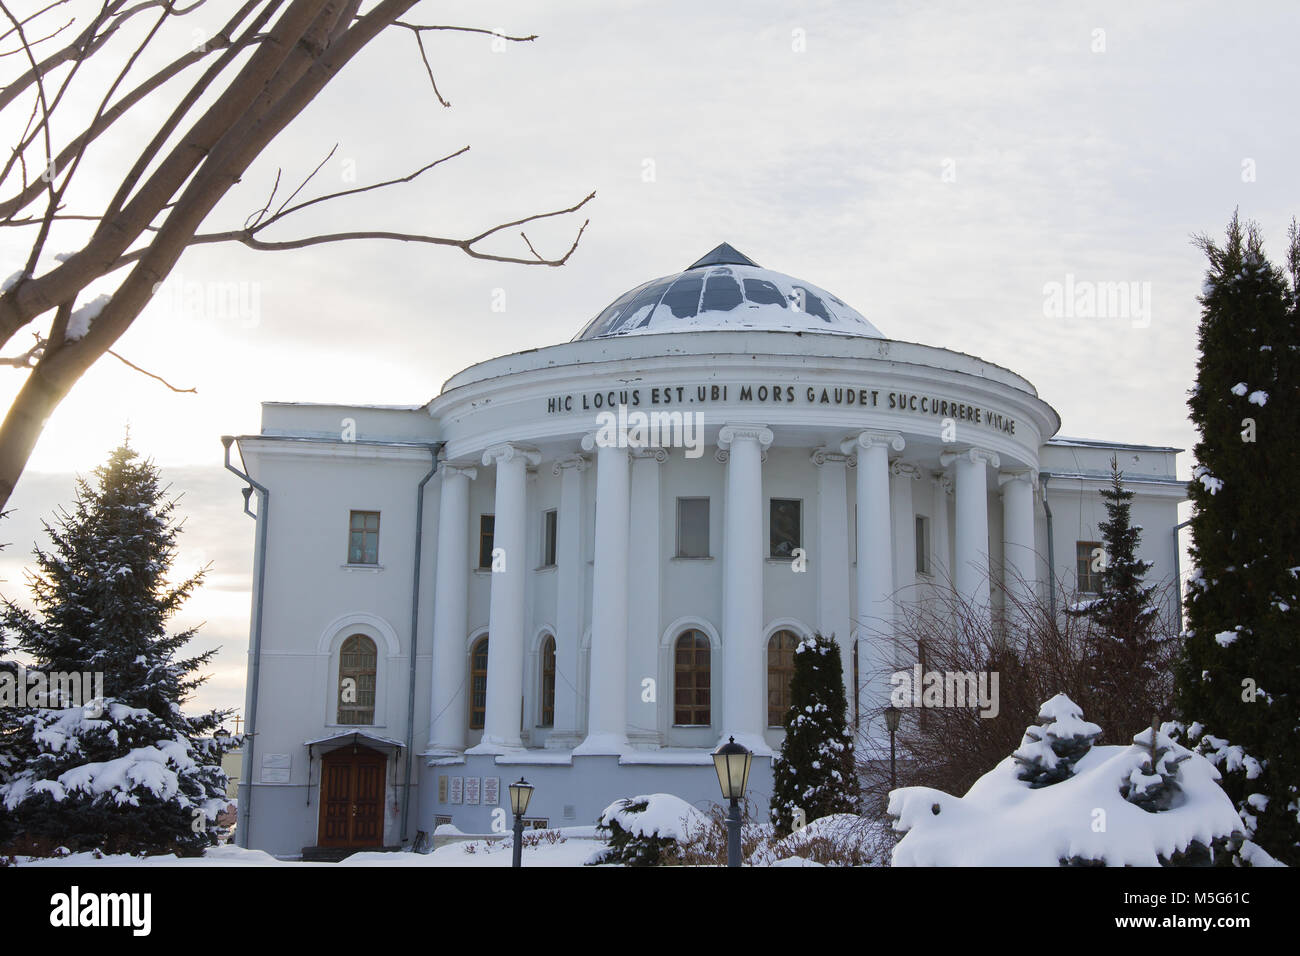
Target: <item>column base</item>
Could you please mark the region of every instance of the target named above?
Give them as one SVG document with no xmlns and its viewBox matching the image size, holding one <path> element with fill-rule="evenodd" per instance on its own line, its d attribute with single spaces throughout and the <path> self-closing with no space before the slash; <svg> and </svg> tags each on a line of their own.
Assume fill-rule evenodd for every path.
<svg viewBox="0 0 1300 956">
<path fill-rule="evenodd" d="M 489 738 L 485 735 L 482 741 L 477 745 L 463 752 L 467 755 L 496 754 L 508 754 L 521 752 L 526 750 L 521 741 L 506 741 L 493 738 Z"/>
<path fill-rule="evenodd" d="M 573 755 L 614 755 L 621 756 L 631 748 L 626 735 L 611 733 L 589 734 L 583 742 L 573 749 Z"/>
</svg>

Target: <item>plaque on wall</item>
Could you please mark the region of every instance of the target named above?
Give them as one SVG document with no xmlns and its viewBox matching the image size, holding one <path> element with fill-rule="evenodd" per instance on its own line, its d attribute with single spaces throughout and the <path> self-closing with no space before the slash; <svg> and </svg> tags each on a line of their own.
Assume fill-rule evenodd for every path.
<svg viewBox="0 0 1300 956">
<path fill-rule="evenodd" d="M 478 805 L 480 802 L 480 792 L 481 780 L 477 777 L 465 777 L 465 784 L 464 801 L 466 805 Z"/>
<path fill-rule="evenodd" d="M 448 775 L 443 774 L 438 776 L 438 802 L 446 803 L 448 798 Z"/>
<path fill-rule="evenodd" d="M 482 803 L 486 806 L 497 806 L 500 802 L 500 777 L 485 777 L 482 781 Z"/>
<path fill-rule="evenodd" d="M 267 753 L 262 755 L 261 772 L 261 782 L 268 784 L 289 784 L 292 764 L 292 756 L 288 754 L 279 754 Z"/>
<path fill-rule="evenodd" d="M 455 805 L 461 804 L 463 800 L 463 788 L 464 778 L 457 776 L 449 777 L 449 786 L 448 803 Z"/>
</svg>

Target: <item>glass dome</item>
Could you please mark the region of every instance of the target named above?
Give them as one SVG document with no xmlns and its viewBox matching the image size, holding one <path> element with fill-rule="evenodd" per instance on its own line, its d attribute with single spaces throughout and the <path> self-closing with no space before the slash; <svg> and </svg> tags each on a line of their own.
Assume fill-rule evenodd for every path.
<svg viewBox="0 0 1300 956">
<path fill-rule="evenodd" d="M 573 341 L 619 336 L 687 331 L 750 330 L 811 332 L 884 338 L 882 334 L 857 311 L 821 288 L 778 272 L 765 270 L 725 242 L 679 274 L 652 280 L 622 295 L 584 327 Z"/>
</svg>

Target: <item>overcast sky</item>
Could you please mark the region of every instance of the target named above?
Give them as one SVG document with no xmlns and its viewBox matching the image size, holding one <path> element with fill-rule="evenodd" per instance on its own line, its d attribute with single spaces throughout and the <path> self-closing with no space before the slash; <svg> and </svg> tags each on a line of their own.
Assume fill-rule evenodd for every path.
<svg viewBox="0 0 1300 956">
<path fill-rule="evenodd" d="M 1293 3 L 886 3 L 513 2 L 423 3 L 408 20 L 485 27 L 540 38 L 495 52 L 488 36 L 441 33 L 426 42 L 446 109 L 436 102 L 409 32 L 381 36 L 272 146 L 206 223 L 204 231 L 234 227 L 264 202 L 279 167 L 289 190 L 338 145 L 304 196 L 400 176 L 469 144 L 471 150 L 409 184 L 319 207 L 281 223 L 266 239 L 370 227 L 456 237 L 598 195 L 581 213 L 528 228 L 538 251 L 557 256 L 589 215 L 581 246 L 563 269 L 480 262 L 448 248 L 367 241 L 276 253 L 213 245 L 187 252 L 164 292 L 116 346 L 124 356 L 198 395 L 175 394 L 106 356 L 53 415 L 0 527 L 0 589 L 21 598 L 24 565 L 52 507 L 70 497 L 73 473 L 99 464 L 129 424 L 133 442 L 186 497 L 181 571 L 212 563 L 211 577 L 179 622 L 206 621 L 200 645 L 223 647 L 202 705 L 242 705 L 253 522 L 242 514 L 238 480 L 221 470 L 220 434 L 257 432 L 261 400 L 422 404 L 458 369 L 502 353 L 564 342 L 611 300 L 646 279 L 679 271 L 723 240 L 764 266 L 811 281 L 850 303 L 888 336 L 971 353 L 1024 374 L 1063 416 L 1062 434 L 1190 448 L 1195 439 L 1184 402 L 1193 374 L 1203 259 L 1190 236 L 1221 233 L 1234 208 L 1259 223 L 1276 261 L 1299 202 L 1295 165 L 1300 135 L 1288 105 L 1300 74 L 1293 48 L 1300 17 Z M 99 206 L 169 103 L 160 99 L 96 145 L 81 181 L 80 212 Z M 1051 283 L 1136 283 L 1137 307 L 1124 317 L 1045 315 Z M 230 5 L 209 3 L 141 64 L 141 74 L 216 26 Z M 0 230 L 0 279 L 20 267 L 31 234 Z M 526 255 L 515 229 L 483 250 Z M 0 370 L 0 390 L 10 399 L 24 372 Z M 59 232 L 49 251 L 76 248 L 76 232 Z M 233 302 L 215 300 L 222 287 L 239 291 Z"/>
</svg>

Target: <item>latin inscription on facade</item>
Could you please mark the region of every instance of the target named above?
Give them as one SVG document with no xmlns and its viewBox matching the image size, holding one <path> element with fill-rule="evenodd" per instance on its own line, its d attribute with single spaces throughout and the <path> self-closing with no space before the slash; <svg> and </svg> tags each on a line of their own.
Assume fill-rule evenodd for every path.
<svg viewBox="0 0 1300 956">
<path fill-rule="evenodd" d="M 1015 435 L 1015 419 L 994 409 L 961 401 L 938 392 L 915 392 L 866 388 L 779 384 L 730 384 L 650 386 L 563 394 L 547 398 L 547 414 L 612 411 L 618 407 L 687 410 L 692 406 L 731 402 L 768 406 L 849 407 L 892 411 L 974 424 L 1010 435 Z"/>
</svg>

